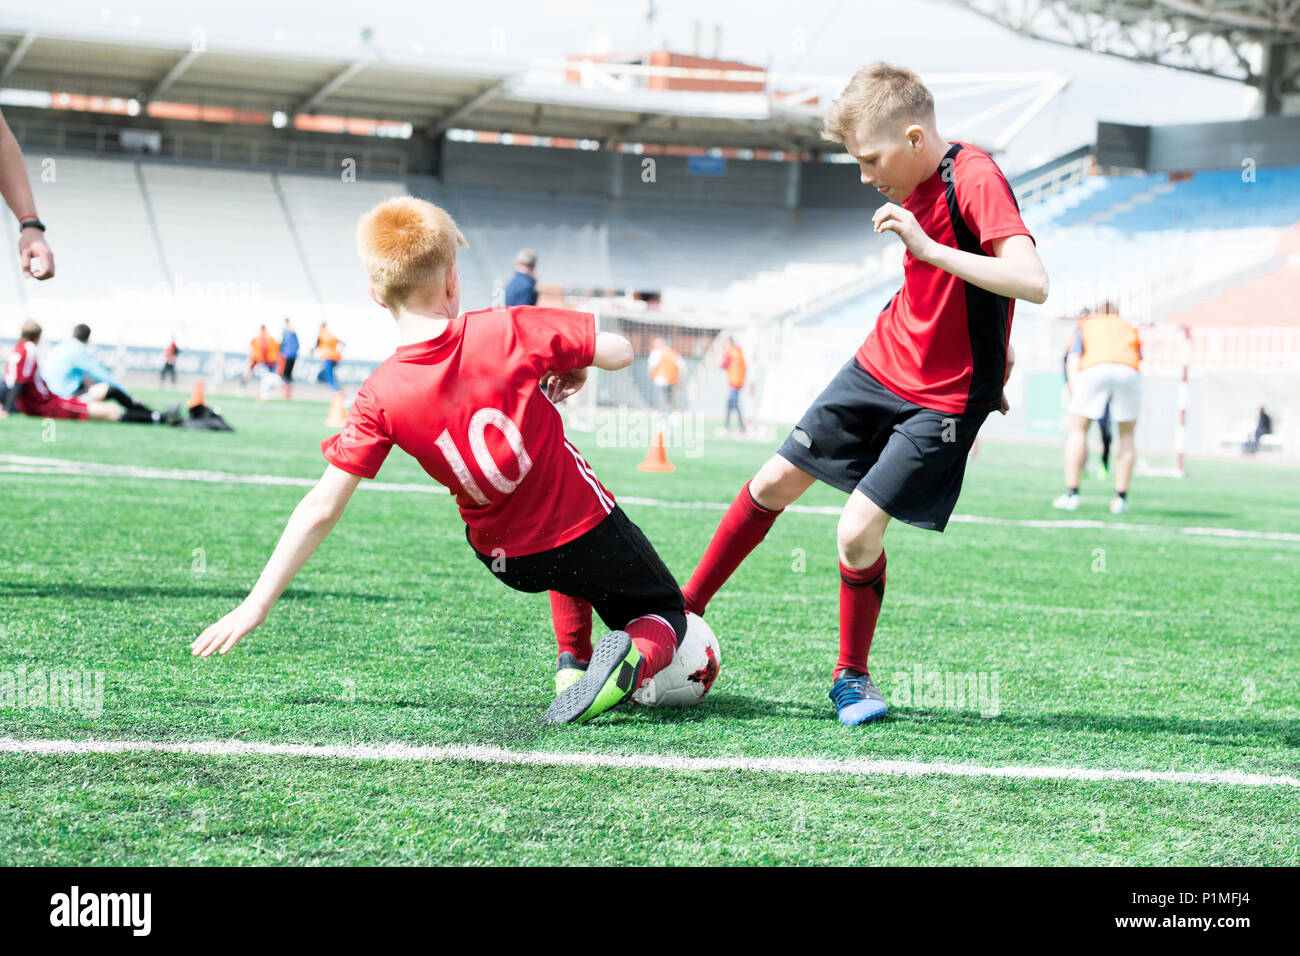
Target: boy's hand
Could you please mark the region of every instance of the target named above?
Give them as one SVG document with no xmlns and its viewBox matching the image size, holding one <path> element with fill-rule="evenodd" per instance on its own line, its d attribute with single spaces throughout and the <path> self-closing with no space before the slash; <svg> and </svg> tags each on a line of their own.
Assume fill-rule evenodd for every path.
<svg viewBox="0 0 1300 956">
<path fill-rule="evenodd" d="M 873 225 L 875 233 L 892 232 L 899 236 L 910 253 L 918 260 L 927 261 L 929 252 L 936 244 L 924 231 L 912 213 L 900 205 L 893 203 L 886 203 L 877 209 L 873 217 Z"/>
<path fill-rule="evenodd" d="M 1006 395 L 1005 390 L 1003 390 L 1000 401 L 999 410 L 1000 414 L 1005 416 L 1008 412 L 1010 408 L 1009 402 Z"/>
<path fill-rule="evenodd" d="M 243 637 L 262 623 L 267 615 L 261 610 L 245 602 L 238 607 L 207 628 L 191 645 L 192 655 L 207 657 L 217 650 L 223 656 Z"/>
<path fill-rule="evenodd" d="M 39 280 L 45 280 L 54 276 L 54 257 L 41 231 L 34 228 L 21 229 L 19 247 L 21 268 L 24 275 Z M 32 267 L 33 258 L 39 261 L 39 270 Z"/>
<path fill-rule="evenodd" d="M 588 371 L 586 367 L 574 369 L 562 374 L 548 373 L 543 377 L 541 383 L 546 395 L 553 403 L 558 404 L 579 391 L 587 381 Z"/>
</svg>

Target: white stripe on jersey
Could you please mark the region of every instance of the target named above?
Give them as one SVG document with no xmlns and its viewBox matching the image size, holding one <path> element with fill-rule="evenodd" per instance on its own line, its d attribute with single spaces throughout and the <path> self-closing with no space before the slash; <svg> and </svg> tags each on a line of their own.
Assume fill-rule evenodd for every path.
<svg viewBox="0 0 1300 956">
<path fill-rule="evenodd" d="M 609 506 L 611 510 L 614 504 L 612 497 L 607 492 L 603 491 L 598 479 L 590 465 L 576 448 L 569 444 L 566 439 L 566 443 L 577 457 L 578 464 L 591 478 L 594 483 L 596 488 L 603 498 L 609 502 Z"/>
<path fill-rule="evenodd" d="M 574 455 L 580 467 L 594 480 L 598 480 L 593 470 L 590 465 L 576 448 L 564 438 L 565 444 Z"/>
<path fill-rule="evenodd" d="M 580 475 L 589 485 L 595 493 L 606 513 L 612 513 L 613 503 L 603 491 L 595 479 L 594 474 L 586 464 L 579 452 L 565 439 L 564 445 L 570 452 L 574 459 Z"/>
</svg>

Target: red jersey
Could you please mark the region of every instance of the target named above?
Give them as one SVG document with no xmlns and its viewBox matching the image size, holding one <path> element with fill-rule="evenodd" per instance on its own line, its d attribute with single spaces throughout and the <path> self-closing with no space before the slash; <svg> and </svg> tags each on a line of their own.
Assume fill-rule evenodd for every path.
<svg viewBox="0 0 1300 956">
<path fill-rule="evenodd" d="M 20 340 L 15 345 L 9 356 L 5 367 L 4 382 L 7 387 L 12 387 L 16 384 L 30 385 L 33 392 L 38 395 L 50 393 L 37 369 L 37 351 L 34 343 L 26 340 Z"/>
<path fill-rule="evenodd" d="M 23 385 L 23 391 L 18 396 L 14 407 L 23 414 L 42 418 L 85 419 L 88 414 L 88 407 L 80 400 L 60 397 L 51 391 L 39 372 L 37 364 L 37 350 L 35 344 L 26 340 L 20 340 L 9 355 L 5 368 L 4 381 L 7 388 Z"/>
<path fill-rule="evenodd" d="M 977 287 L 904 252 L 904 284 L 881 313 L 856 357 L 862 366 L 891 391 L 914 404 L 946 413 L 986 412 L 999 406 L 1005 375 L 1007 348 L 1015 301 Z M 903 202 L 929 237 L 950 247 L 981 255 L 992 255 L 993 241 L 1015 235 L 1032 236 L 1022 221 L 1011 187 L 989 154 L 965 143 L 952 143 L 939 168 Z"/>
<path fill-rule="evenodd" d="M 547 308 L 520 306 L 467 313 L 451 321 L 439 337 L 399 347 L 367 380 L 354 400 L 343 432 L 321 443 L 328 462 L 354 475 L 373 479 L 394 444 L 410 454 L 432 478 L 451 489 L 469 530 L 469 541 L 480 553 L 514 557 L 546 551 L 572 541 L 602 521 L 614 508 L 614 500 L 579 452 L 566 440 L 558 411 L 539 387 L 539 378 L 548 371 L 561 373 L 593 363 L 596 333 L 592 314 Z"/>
</svg>

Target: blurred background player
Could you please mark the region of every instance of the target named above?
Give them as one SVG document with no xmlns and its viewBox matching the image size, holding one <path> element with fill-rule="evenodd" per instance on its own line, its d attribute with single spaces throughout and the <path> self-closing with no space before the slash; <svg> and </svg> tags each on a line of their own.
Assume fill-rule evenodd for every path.
<svg viewBox="0 0 1300 956">
<path fill-rule="evenodd" d="M 666 414 L 672 413 L 675 408 L 675 394 L 680 374 L 680 356 L 663 337 L 656 337 L 653 341 L 653 346 L 647 360 L 647 368 L 655 391 L 657 406 Z"/>
<path fill-rule="evenodd" d="M 746 380 L 747 368 L 743 352 L 734 337 L 728 337 L 726 349 L 720 367 L 726 372 L 729 391 L 724 428 L 730 429 L 732 413 L 735 413 L 740 433 L 744 434 L 746 430 L 740 407 L 740 396 Z"/>
<path fill-rule="evenodd" d="M 763 465 L 730 506 L 684 590 L 688 612 L 703 614 L 711 598 L 767 533 L 781 512 L 819 479 L 851 496 L 838 521 L 840 643 L 829 695 L 841 723 L 854 726 L 885 716 L 888 708 L 868 672 L 868 657 L 885 590 L 886 566 L 883 533 L 894 517 L 920 528 L 943 532 L 959 495 L 969 449 L 988 414 L 1008 409 L 1004 388 L 1010 368 L 1009 335 L 1016 297 L 1042 304 L 1047 298 L 1048 280 L 1009 184 L 990 155 L 964 143 L 949 143 L 937 133 L 933 96 L 914 72 L 879 62 L 860 69 L 827 112 L 824 134 L 858 160 L 862 185 L 873 186 L 889 200 L 873 214 L 875 232 L 893 232 L 907 249 L 902 290 L 890 300 L 864 342 L 812 404 L 776 454 Z"/>
<path fill-rule="evenodd" d="M 0 193 L 19 222 L 19 249 L 21 270 L 25 276 L 41 280 L 54 277 L 54 258 L 44 236 L 46 226 L 38 217 L 30 182 L 20 147 L 2 114 L 0 114 Z"/>
<path fill-rule="evenodd" d="M 1113 426 L 1109 401 L 1097 422 L 1101 446 L 1100 462 L 1096 471 L 1097 478 L 1104 480 L 1109 476 L 1110 457 L 1113 440 Z M 1070 391 L 1070 363 L 1076 335 L 1072 332 L 1067 342 L 1062 357 L 1062 372 L 1066 395 L 1066 405 L 1068 406 Z M 1085 308 L 1079 314 L 1078 319 L 1082 320 L 1092 314 L 1092 310 Z M 1085 462 L 1084 467 L 1086 470 L 1087 451 L 1085 439 Z"/>
<path fill-rule="evenodd" d="M 1118 435 L 1118 452 L 1115 464 L 1115 495 L 1110 504 L 1110 512 L 1118 514 L 1128 511 L 1127 495 L 1136 459 L 1134 434 L 1141 401 L 1140 361 L 1141 355 L 1139 337 L 1135 327 L 1117 314 L 1114 304 L 1107 301 L 1100 311 L 1080 321 L 1066 362 L 1071 395 L 1064 458 L 1066 491 L 1052 502 L 1060 510 L 1075 511 L 1079 508 L 1079 486 L 1086 456 L 1087 433 L 1092 421 L 1100 419 L 1110 404 Z"/>
<path fill-rule="evenodd" d="M 300 346 L 298 337 L 292 325 L 290 317 L 286 316 L 279 347 L 281 367 L 280 372 L 282 383 L 282 392 L 284 399 L 289 400 L 292 396 L 293 373 Z"/>
<path fill-rule="evenodd" d="M 538 298 L 536 275 L 537 254 L 532 248 L 525 248 L 518 252 L 514 261 L 515 272 L 505 289 L 504 303 L 507 307 L 521 305 L 536 305 Z"/>
<path fill-rule="evenodd" d="M 323 364 L 316 378 L 317 382 L 325 384 L 335 392 L 342 391 L 335 378 L 335 369 L 341 359 L 341 347 L 342 343 L 327 327 L 326 323 L 322 322 L 319 329 L 315 347 L 316 357 L 321 360 Z"/>
<path fill-rule="evenodd" d="M 259 391 L 259 401 L 265 401 L 270 395 L 278 378 L 279 344 L 263 323 L 257 333 L 250 341 L 247 370 L 244 377 L 245 385 L 250 378 L 257 378 Z"/>
<path fill-rule="evenodd" d="M 670 663 L 687 627 L 682 594 L 668 569 L 565 436 L 556 406 L 583 386 L 589 365 L 613 371 L 629 366 L 634 357 L 627 339 L 596 331 L 593 314 L 523 306 L 460 314 L 457 245 L 467 245 L 450 216 L 429 202 L 407 197 L 385 201 L 361 218 L 357 239 L 373 298 L 397 323 L 401 344 L 358 391 L 343 431 L 322 443 L 327 472 L 297 507 L 261 577 L 241 606 L 207 629 L 191 645 L 194 654 L 224 653 L 262 621 L 283 590 L 337 522 L 361 478 L 373 478 L 395 444 L 455 494 L 471 548 L 493 575 L 512 589 L 534 593 L 553 590 L 590 604 L 612 630 L 595 647 L 583 676 L 557 696 L 545 714 L 551 723 L 582 722 L 628 699 L 639 685 Z"/>
<path fill-rule="evenodd" d="M 177 381 L 176 361 L 180 351 L 173 336 L 164 351 L 164 363 L 160 373 L 160 379 L 159 384 L 160 388 L 164 387 L 169 379 L 174 387 Z"/>
<path fill-rule="evenodd" d="M 3 403 L 0 407 L 0 417 L 6 417 L 15 411 L 32 417 L 58 419 L 93 420 L 172 424 L 176 419 L 176 412 L 170 412 L 165 416 L 138 404 L 124 408 L 93 397 L 83 400 L 59 396 L 50 390 L 38 368 L 37 346 L 42 334 L 41 325 L 29 321 L 22 326 L 19 340 L 10 354 L 5 366 Z"/>
<path fill-rule="evenodd" d="M 1257 421 L 1252 438 L 1243 443 L 1243 452 L 1247 455 L 1254 455 L 1259 451 L 1261 439 L 1266 436 L 1273 434 L 1273 421 L 1263 405 L 1259 407 Z"/>
<path fill-rule="evenodd" d="M 52 392 L 60 397 L 87 400 L 110 400 L 126 408 L 137 408 L 152 411 L 132 397 L 106 367 L 94 355 L 87 344 L 92 330 L 83 323 L 73 327 L 72 338 L 53 347 L 41 361 L 43 378 Z"/>
</svg>

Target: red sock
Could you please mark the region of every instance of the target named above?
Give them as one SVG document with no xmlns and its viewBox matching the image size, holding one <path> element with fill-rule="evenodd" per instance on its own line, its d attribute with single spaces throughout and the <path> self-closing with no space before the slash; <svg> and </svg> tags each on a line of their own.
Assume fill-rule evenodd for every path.
<svg viewBox="0 0 1300 956">
<path fill-rule="evenodd" d="M 671 663 L 677 648 L 677 640 L 674 628 L 663 618 L 653 614 L 640 616 L 628 624 L 625 629 L 645 661 L 640 676 L 641 683 L 647 680 Z"/>
<path fill-rule="evenodd" d="M 703 556 L 683 591 L 687 612 L 702 614 L 711 599 L 741 563 L 764 538 L 781 512 L 765 509 L 755 502 L 750 491 L 751 484 L 747 483 L 725 513 Z"/>
<path fill-rule="evenodd" d="M 590 661 L 592 654 L 591 634 L 592 628 L 592 607 L 590 603 L 580 598 L 574 598 L 551 590 L 549 593 L 553 624 L 558 646 L 557 654 L 567 652 L 572 654 L 580 661 Z"/>
<path fill-rule="evenodd" d="M 868 674 L 868 656 L 885 590 L 886 557 L 884 551 L 870 567 L 861 570 L 849 568 L 840 561 L 841 586 L 840 591 L 840 643 L 839 658 L 832 675 L 847 667 L 864 674 Z"/>
</svg>

